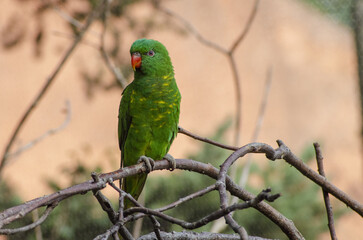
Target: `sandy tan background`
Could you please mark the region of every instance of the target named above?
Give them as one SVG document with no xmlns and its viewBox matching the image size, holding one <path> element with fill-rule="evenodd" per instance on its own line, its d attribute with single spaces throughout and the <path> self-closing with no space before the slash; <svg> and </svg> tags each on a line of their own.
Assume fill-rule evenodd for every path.
<svg viewBox="0 0 363 240">
<path fill-rule="evenodd" d="M 258 141 L 274 145 L 276 139 L 282 139 L 297 155 L 308 144 L 318 141 L 322 144 L 325 158 L 326 171 L 332 182 L 357 199 L 363 202 L 362 173 L 362 160 L 359 134 L 360 128 L 359 103 L 354 42 L 349 29 L 309 7 L 296 1 L 275 0 L 262 1 L 257 17 L 247 38 L 238 48 L 235 55 L 242 83 L 243 109 L 241 137 L 243 143 L 249 142 L 256 121 L 267 69 L 273 65 L 273 80 L 265 118 Z M 106 172 L 117 168 L 118 151 L 117 140 L 117 113 L 121 90 L 114 90 L 98 94 L 90 101 L 86 98 L 78 70 L 80 66 L 92 70 L 103 64 L 98 52 L 85 44 L 81 44 L 63 69 L 48 93 L 24 127 L 16 146 L 24 144 L 63 122 L 65 117 L 62 111 L 66 98 L 72 103 L 72 120 L 66 129 L 52 136 L 14 160 L 5 168 L 5 177 L 26 200 L 50 193 L 43 181 L 60 174 L 62 167 L 73 164 L 74 159 L 87 159 L 87 166 L 94 166 L 102 162 Z M 151 37 L 159 40 L 165 44 L 172 58 L 182 98 L 180 125 L 187 129 L 200 135 L 210 135 L 216 127 L 234 113 L 235 101 L 231 71 L 225 56 L 204 46 L 189 34 L 179 34 L 166 28 L 151 32 Z M 68 38 L 57 36 L 54 32 L 68 32 L 64 20 L 55 11 L 45 15 L 46 39 L 42 58 L 34 58 L 33 42 L 26 41 L 16 48 L 8 50 L 0 49 L 0 145 L 2 151 L 19 119 L 52 71 L 71 42 Z M 164 5 L 186 18 L 207 38 L 227 48 L 233 43 L 243 27 L 251 10 L 253 1 L 228 0 L 224 1 L 189 1 L 168 1 Z M 9 16 L 13 14 L 28 20 L 26 26 L 27 38 L 35 33 L 31 5 L 9 0 L 1 0 L 0 5 L 0 30 L 4 26 Z M 357 239 L 362 235 L 363 221 L 357 214 L 348 214 L 338 222 L 337 231 L 341 239 Z M 170 153 L 180 158 L 197 149 L 195 142 L 180 134 L 173 145 Z M 147 16 L 150 11 L 144 3 L 133 10 L 141 18 Z M 125 56 L 135 36 L 127 36 L 122 46 Z M 91 31 L 100 32 L 100 25 L 94 24 Z M 94 41 L 95 37 L 88 33 L 87 40 Z M 329 239 L 327 234 L 320 239 Z M 110 77 L 106 70 L 105 76 Z"/>
</svg>

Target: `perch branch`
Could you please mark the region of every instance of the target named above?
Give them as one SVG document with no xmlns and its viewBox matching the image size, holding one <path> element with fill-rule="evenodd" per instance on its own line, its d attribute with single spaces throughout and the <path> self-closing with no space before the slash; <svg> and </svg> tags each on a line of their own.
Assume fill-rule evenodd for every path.
<svg viewBox="0 0 363 240">
<path fill-rule="evenodd" d="M 259 143 L 253 143 L 245 145 L 230 155 L 222 166 L 220 171 L 210 165 L 186 159 L 176 159 L 176 166 L 178 169 L 192 171 L 206 175 L 217 180 L 218 189 L 222 194 L 224 199 L 223 191 L 228 190 L 234 197 L 235 195 L 246 202 L 256 197 L 234 183 L 226 174 L 229 166 L 240 157 L 248 153 L 264 153 L 268 159 L 274 160 L 277 159 L 283 159 L 320 186 L 346 204 L 363 217 L 363 206 L 336 187 L 323 177 L 315 172 L 294 155 L 281 140 L 277 140 L 279 146 L 276 150 L 267 144 Z M 10 223 L 17 219 L 21 218 L 35 209 L 40 207 L 54 204 L 74 195 L 84 193 L 88 191 L 99 190 L 105 188 L 108 179 L 118 180 L 125 177 L 138 174 L 147 171 L 143 163 L 135 165 L 112 172 L 99 175 L 99 181 L 90 180 L 59 191 L 55 193 L 29 201 L 23 204 L 7 209 L 0 213 L 0 227 Z M 291 239 L 303 239 L 301 233 L 297 230 L 292 221 L 288 219 L 265 202 L 261 202 L 252 207 L 255 208 L 271 220 Z M 169 168 L 169 163 L 165 160 L 155 161 L 154 170 L 163 170 Z M 228 208 L 223 198 L 222 200 L 222 209 Z"/>
<path fill-rule="evenodd" d="M 35 209 L 40 207 L 49 205 L 55 202 L 59 202 L 74 195 L 84 193 L 88 191 L 100 190 L 106 187 L 107 179 L 111 178 L 114 180 L 118 180 L 125 177 L 141 173 L 146 171 L 145 167 L 142 163 L 112 172 L 99 175 L 100 181 L 96 182 L 91 180 L 75 185 L 52 194 L 32 200 L 20 205 L 7 209 L 0 213 L 0 227 L 10 223 L 17 219 L 21 218 Z M 285 232 L 287 236 L 293 239 L 299 239 L 296 237 L 301 235 L 290 220 L 285 217 L 265 202 L 261 202 L 254 207 L 265 215 L 281 228 Z M 176 159 L 177 167 L 179 169 L 192 171 L 206 175 L 215 179 L 218 177 L 219 170 L 210 165 L 186 159 Z M 243 200 L 247 201 L 255 197 L 254 196 L 238 186 L 227 176 L 227 189 L 234 195 L 239 197 Z M 168 169 L 169 163 L 165 160 L 155 162 L 154 170 L 159 170 Z"/>
</svg>

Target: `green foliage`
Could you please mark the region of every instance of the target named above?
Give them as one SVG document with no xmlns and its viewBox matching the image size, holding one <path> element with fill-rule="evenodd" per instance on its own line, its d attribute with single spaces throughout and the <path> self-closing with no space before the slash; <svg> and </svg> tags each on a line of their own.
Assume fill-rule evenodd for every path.
<svg viewBox="0 0 363 240">
<path fill-rule="evenodd" d="M 352 19 L 350 11 L 354 0 L 299 0 L 309 4 L 316 8 L 323 13 L 332 18 L 347 25 L 349 25 L 350 24 Z"/>
<path fill-rule="evenodd" d="M 22 203 L 22 202 L 19 196 L 17 196 L 15 192 L 7 185 L 5 181 L 1 180 L 0 183 L 0 211 L 2 211 L 6 209 Z M 30 216 L 26 216 L 26 217 L 20 220 L 6 226 L 8 228 L 15 228 L 23 226 L 27 224 L 31 223 L 31 218 Z M 29 235 L 26 233 L 21 233 L 14 235 L 10 235 L 9 240 L 17 240 L 26 239 L 25 236 Z"/>
</svg>

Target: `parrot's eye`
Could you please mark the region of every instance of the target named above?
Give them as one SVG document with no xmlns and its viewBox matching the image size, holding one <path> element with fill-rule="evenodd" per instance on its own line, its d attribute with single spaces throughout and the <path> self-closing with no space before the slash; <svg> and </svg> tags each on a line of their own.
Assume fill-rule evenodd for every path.
<svg viewBox="0 0 363 240">
<path fill-rule="evenodd" d="M 156 54 L 155 53 L 153 50 L 149 50 L 151 51 L 147 52 L 147 55 L 151 57 L 152 57 Z"/>
</svg>

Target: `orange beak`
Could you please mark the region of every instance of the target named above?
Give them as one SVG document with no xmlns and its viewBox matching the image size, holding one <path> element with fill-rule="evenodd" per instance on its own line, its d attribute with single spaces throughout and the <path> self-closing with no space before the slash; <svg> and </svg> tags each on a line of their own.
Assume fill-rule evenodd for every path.
<svg viewBox="0 0 363 240">
<path fill-rule="evenodd" d="M 140 68 L 142 60 L 141 55 L 139 52 L 134 52 L 133 54 L 132 52 L 131 58 L 131 62 L 133 70 L 136 71 L 136 68 Z"/>
</svg>

